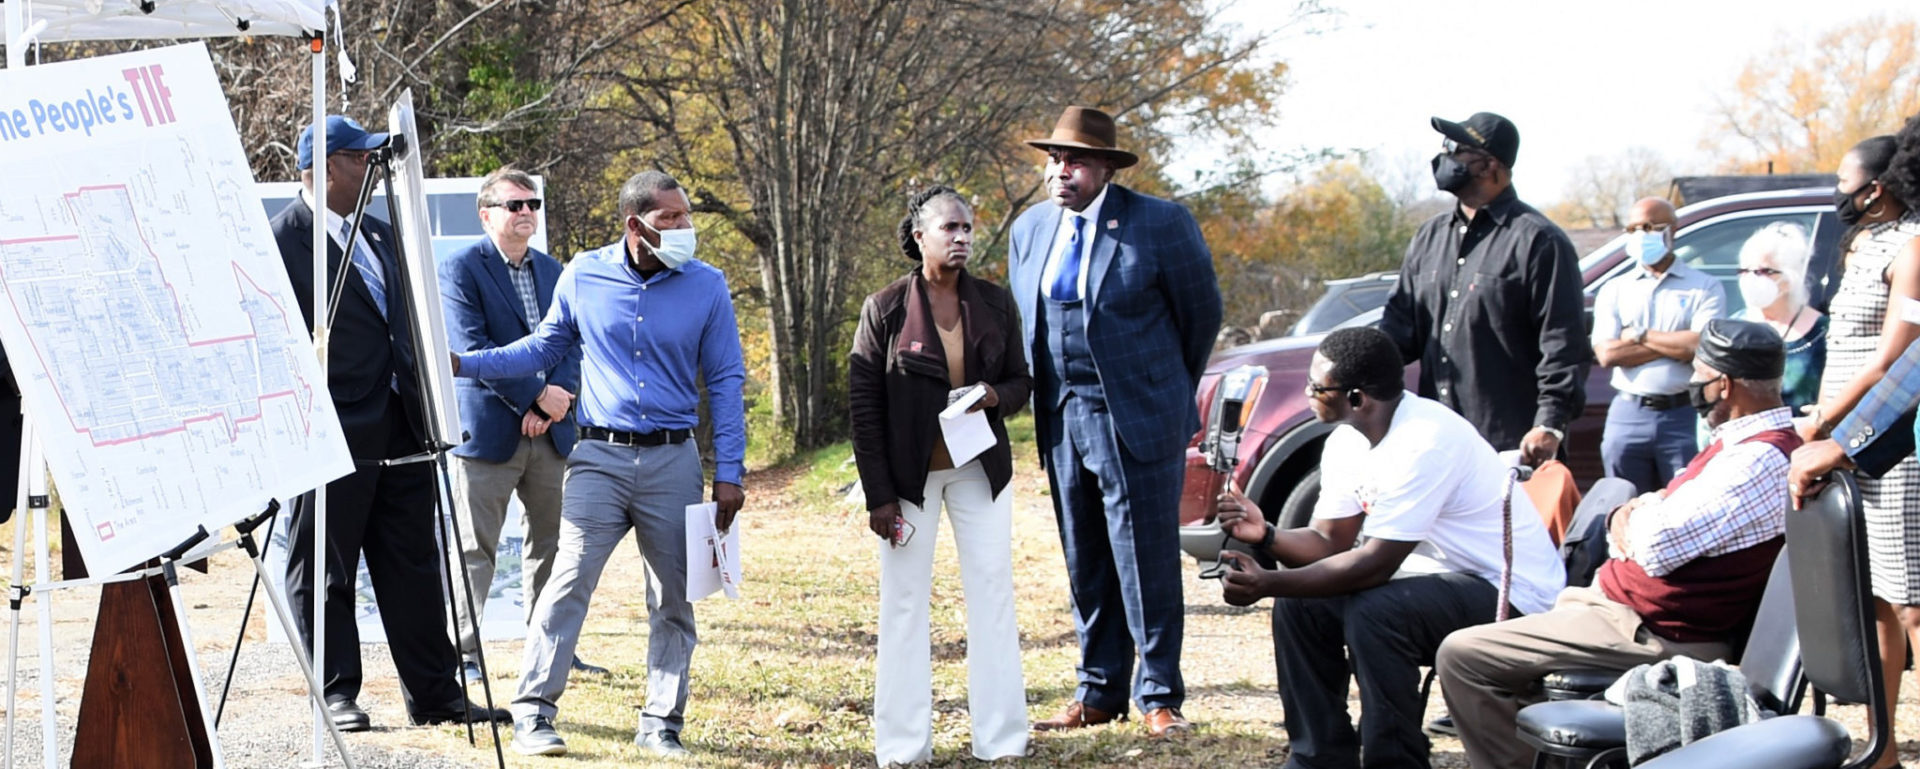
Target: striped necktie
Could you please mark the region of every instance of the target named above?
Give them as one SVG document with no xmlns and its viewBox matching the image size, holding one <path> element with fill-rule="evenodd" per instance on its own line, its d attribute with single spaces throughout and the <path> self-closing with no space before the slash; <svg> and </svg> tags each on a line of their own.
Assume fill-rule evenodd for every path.
<svg viewBox="0 0 1920 769">
<path fill-rule="evenodd" d="M 352 261 L 358 269 L 383 318 L 387 317 L 388 305 L 383 271 L 367 240 L 369 233 L 363 228 L 358 239 L 356 239 L 351 255 Z M 351 233 L 352 219 L 347 219 L 347 231 Z"/>
</svg>

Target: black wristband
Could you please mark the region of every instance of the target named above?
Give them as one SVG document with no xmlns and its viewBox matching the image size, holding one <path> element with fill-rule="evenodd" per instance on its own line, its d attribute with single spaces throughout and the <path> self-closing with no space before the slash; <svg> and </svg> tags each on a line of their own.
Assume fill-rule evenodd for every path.
<svg viewBox="0 0 1920 769">
<path fill-rule="evenodd" d="M 1258 550 L 1262 555 L 1271 553 L 1271 549 L 1275 538 L 1276 528 L 1272 523 L 1267 523 L 1262 537 L 1258 545 Z"/>
<path fill-rule="evenodd" d="M 548 414 L 538 406 L 537 401 L 529 405 L 529 411 L 542 419 L 550 422 L 555 420 Z"/>
</svg>

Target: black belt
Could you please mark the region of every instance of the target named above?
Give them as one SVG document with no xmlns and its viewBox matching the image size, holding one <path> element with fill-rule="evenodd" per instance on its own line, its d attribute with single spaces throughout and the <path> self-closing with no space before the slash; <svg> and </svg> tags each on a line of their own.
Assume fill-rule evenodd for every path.
<svg viewBox="0 0 1920 769">
<path fill-rule="evenodd" d="M 598 440 L 622 446 L 649 447 L 683 443 L 691 437 L 693 431 L 687 428 L 667 429 L 644 433 L 625 432 L 584 425 L 579 428 L 580 437 L 584 439 Z"/>
<path fill-rule="evenodd" d="M 1665 410 L 1692 405 L 1688 393 L 1682 393 L 1659 395 L 1637 395 L 1622 393 L 1622 395 L 1646 408 L 1656 410 Z"/>
</svg>

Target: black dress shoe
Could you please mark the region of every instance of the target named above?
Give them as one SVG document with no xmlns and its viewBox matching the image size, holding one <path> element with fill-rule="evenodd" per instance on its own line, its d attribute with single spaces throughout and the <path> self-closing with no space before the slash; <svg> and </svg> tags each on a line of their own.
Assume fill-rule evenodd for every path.
<svg viewBox="0 0 1920 769">
<path fill-rule="evenodd" d="M 673 758 L 686 756 L 688 752 L 681 743 L 677 731 L 663 730 L 657 732 L 637 734 L 634 741 L 641 749 L 660 757 Z"/>
<path fill-rule="evenodd" d="M 341 732 L 362 732 L 370 729 L 370 717 L 352 698 L 329 700 L 328 709 L 332 722 Z"/>
<path fill-rule="evenodd" d="M 509 711 L 502 709 L 490 709 L 470 701 L 456 701 L 442 706 L 414 711 L 409 714 L 410 722 L 415 725 L 430 725 L 448 723 L 484 723 L 490 721 L 508 724 L 512 720 Z"/>
<path fill-rule="evenodd" d="M 591 664 L 584 661 L 576 654 L 571 663 L 571 668 L 573 672 L 591 675 L 601 676 L 608 675 L 610 672 L 607 668 Z"/>
<path fill-rule="evenodd" d="M 1458 730 L 1450 714 L 1444 714 L 1426 723 L 1425 729 L 1429 734 L 1440 736 L 1458 737 Z"/>
</svg>

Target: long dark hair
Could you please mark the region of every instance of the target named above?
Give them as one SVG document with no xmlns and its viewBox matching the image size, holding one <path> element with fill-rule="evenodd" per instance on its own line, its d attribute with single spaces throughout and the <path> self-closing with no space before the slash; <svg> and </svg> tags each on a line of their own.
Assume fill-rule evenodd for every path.
<svg viewBox="0 0 1920 769">
<path fill-rule="evenodd" d="M 950 197 L 971 212 L 971 207 L 964 198 L 954 188 L 944 185 L 935 185 L 911 197 L 908 203 L 906 216 L 898 224 L 898 234 L 901 250 L 907 258 L 915 262 L 922 262 L 923 256 L 914 235 L 924 208 L 930 201 L 942 197 Z"/>
<path fill-rule="evenodd" d="M 1889 195 L 1893 193 L 1892 182 L 1887 178 L 1895 157 L 1897 148 L 1896 138 L 1891 135 L 1880 135 L 1863 140 L 1850 149 L 1848 153 L 1856 156 L 1871 180 L 1879 180 Z M 1869 225 L 1856 223 L 1843 232 L 1840 241 L 1841 263 L 1844 267 L 1851 254 L 1856 237 Z"/>
</svg>

